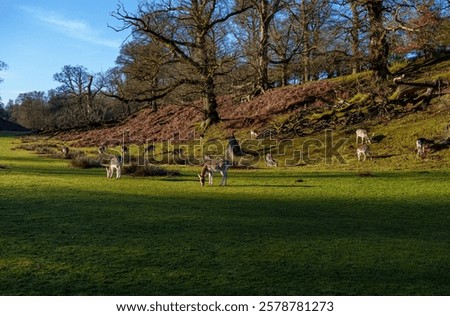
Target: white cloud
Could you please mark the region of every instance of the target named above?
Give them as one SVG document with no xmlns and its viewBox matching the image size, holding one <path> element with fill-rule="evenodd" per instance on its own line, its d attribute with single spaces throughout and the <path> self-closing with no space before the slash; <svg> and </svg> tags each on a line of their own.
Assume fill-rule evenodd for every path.
<svg viewBox="0 0 450 316">
<path fill-rule="evenodd" d="M 121 44 L 116 40 L 112 40 L 106 39 L 101 36 L 100 32 L 86 22 L 81 20 L 69 19 L 56 12 L 44 10 L 40 8 L 28 7 L 22 7 L 20 8 L 28 13 L 32 13 L 33 16 L 41 22 L 53 29 L 53 31 L 61 33 L 68 37 L 89 43 L 112 48 L 118 48 Z"/>
</svg>

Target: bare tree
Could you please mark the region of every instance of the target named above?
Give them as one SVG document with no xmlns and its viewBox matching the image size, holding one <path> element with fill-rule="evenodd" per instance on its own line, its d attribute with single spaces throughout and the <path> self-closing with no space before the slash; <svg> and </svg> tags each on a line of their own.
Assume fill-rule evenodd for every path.
<svg viewBox="0 0 450 316">
<path fill-rule="evenodd" d="M 156 111 L 157 109 L 157 100 L 163 98 L 180 84 L 172 73 L 176 62 L 173 58 L 173 55 L 168 48 L 154 41 L 143 35 L 124 45 L 116 62 L 118 66 L 109 70 L 107 74 L 105 95 L 119 99 L 125 106 L 127 115 L 132 114 L 132 106 L 136 110 L 149 105 Z"/>
<path fill-rule="evenodd" d="M 367 49 L 367 40 L 368 28 L 366 11 L 363 6 L 362 2 L 358 0 L 338 0 L 334 2 L 333 9 L 333 15 L 334 33 L 336 37 L 341 39 L 341 43 L 337 51 L 345 56 L 352 73 L 357 73 L 363 69 L 367 61 L 366 55 Z"/>
<path fill-rule="evenodd" d="M 287 85 L 293 70 L 289 69 L 292 63 L 299 54 L 300 52 L 300 43 L 296 39 L 295 29 L 292 16 L 288 15 L 284 15 L 283 18 L 275 19 L 273 26 L 270 31 L 271 36 L 270 47 L 270 64 L 274 64 L 275 68 L 274 72 L 278 75 L 280 85 L 283 86 Z"/>
<path fill-rule="evenodd" d="M 114 28 L 118 31 L 130 28 L 135 32 L 147 35 L 151 39 L 168 48 L 184 65 L 182 76 L 185 76 L 177 83 L 189 84 L 199 87 L 204 98 L 204 117 L 203 128 L 207 128 L 211 124 L 219 122 L 220 118 L 217 111 L 216 88 L 216 77 L 222 74 L 223 66 L 230 57 L 229 53 L 220 51 L 219 41 L 226 40 L 225 24 L 229 19 L 247 10 L 248 6 L 239 3 L 234 7 L 230 7 L 228 1 L 206 0 L 181 0 L 171 1 L 167 0 L 156 3 L 145 2 L 141 4 L 136 13 L 129 13 L 121 4 L 112 15 L 124 24 L 121 28 Z"/>
<path fill-rule="evenodd" d="M 318 56 L 325 53 L 327 49 L 323 43 L 325 29 L 325 25 L 329 22 L 330 16 L 330 4 L 328 0 L 299 0 L 290 5 L 290 13 L 293 18 L 301 53 L 301 68 L 300 72 L 303 83 L 305 82 L 317 79 L 319 71 L 317 69 L 314 64 Z"/>
<path fill-rule="evenodd" d="M 370 53 L 369 57 L 372 69 L 379 78 L 384 79 L 389 75 L 388 64 L 388 59 L 391 52 L 388 37 L 398 32 L 406 33 L 417 35 L 417 39 L 426 39 L 419 46 L 426 51 L 428 50 L 427 45 L 434 38 L 438 37 L 437 27 L 439 24 L 439 19 L 440 11 L 444 8 L 445 4 L 432 0 L 407 0 L 403 1 L 387 0 L 375 0 L 371 1 L 363 1 L 369 19 Z M 434 42 L 430 47 L 437 46 Z M 415 42 L 420 44 L 420 40 Z"/>
<path fill-rule="evenodd" d="M 269 52 L 270 27 L 276 15 L 281 9 L 283 2 L 280 0 L 252 0 L 257 13 L 259 25 L 259 33 L 257 53 L 257 89 L 256 94 L 259 92 L 265 92 L 269 87 L 269 80 L 268 71 L 269 61 L 270 61 L 268 52 Z"/>
<path fill-rule="evenodd" d="M 393 39 L 392 47 L 395 52 L 401 54 L 405 54 L 412 51 L 419 52 L 426 56 L 431 57 L 450 44 L 449 28 L 450 23 L 448 17 L 444 16 L 445 6 L 440 1 L 428 0 L 422 1 L 418 0 L 416 1 L 409 1 L 407 5 L 403 4 L 396 7 L 387 26 L 388 30 L 395 32 Z"/>
<path fill-rule="evenodd" d="M 374 0 L 370 1 L 365 1 L 365 6 L 367 10 L 369 25 L 369 35 L 370 39 L 369 50 L 369 58 L 372 70 L 374 71 L 376 76 L 385 80 L 390 73 L 388 67 L 389 48 L 388 35 L 388 31 L 385 27 L 384 22 L 384 14 L 386 9 L 384 5 L 385 4 L 383 0 Z"/>
<path fill-rule="evenodd" d="M 79 108 L 79 122 L 93 123 L 97 118 L 97 111 L 94 106 L 94 99 L 101 90 L 103 86 L 103 82 L 98 75 L 96 81 L 96 77 L 88 72 L 86 68 L 82 66 L 71 66 L 65 65 L 61 72 L 54 75 L 54 80 L 62 83 L 58 90 L 74 102 Z"/>
</svg>

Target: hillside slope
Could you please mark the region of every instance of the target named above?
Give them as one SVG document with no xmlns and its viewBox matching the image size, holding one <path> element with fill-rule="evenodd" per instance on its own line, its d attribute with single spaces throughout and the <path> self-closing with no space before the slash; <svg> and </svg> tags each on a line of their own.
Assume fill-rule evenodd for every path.
<svg viewBox="0 0 450 316">
<path fill-rule="evenodd" d="M 173 139 L 180 143 L 197 139 L 202 135 L 204 139 L 227 139 L 233 131 L 241 140 L 250 137 L 249 130 L 258 130 L 260 139 L 268 138 L 285 139 L 312 137 L 321 137 L 324 129 L 333 129 L 338 136 L 354 139 L 354 131 L 358 128 L 363 127 L 377 133 L 380 139 L 387 136 L 381 132 L 388 131 L 391 138 L 394 131 L 390 130 L 390 126 L 397 130 L 394 134 L 399 135 L 399 139 L 393 138 L 393 145 L 380 146 L 378 155 L 389 155 L 392 150 L 403 148 L 408 152 L 414 151 L 413 143 L 417 137 L 435 138 L 440 141 L 446 140 L 450 118 L 450 55 L 438 60 L 420 60 L 410 64 L 397 65 L 391 71 L 395 74 L 405 74 L 400 84 L 373 81 L 370 73 L 365 73 L 304 84 L 273 89 L 262 95 L 245 102 L 238 102 L 236 96 L 225 96 L 218 99 L 218 109 L 222 122 L 211 127 L 203 135 L 199 128 L 202 117 L 201 108 L 194 106 L 165 105 L 156 112 L 147 107 L 117 126 L 76 133 L 66 133 L 58 138 L 77 147 L 96 147 L 102 145 L 112 146 L 120 144 L 124 136 L 127 144 L 143 145 L 149 142 Z M 353 155 L 354 148 L 349 144 L 348 155 Z"/>
</svg>

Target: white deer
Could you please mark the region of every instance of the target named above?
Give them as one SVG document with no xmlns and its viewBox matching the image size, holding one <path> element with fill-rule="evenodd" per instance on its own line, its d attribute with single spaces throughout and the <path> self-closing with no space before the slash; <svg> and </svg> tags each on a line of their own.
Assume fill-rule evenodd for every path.
<svg viewBox="0 0 450 316">
<path fill-rule="evenodd" d="M 364 161 L 365 161 L 367 156 L 370 156 L 371 161 L 372 159 L 372 154 L 371 154 L 369 146 L 366 144 L 361 144 L 357 145 L 357 157 L 359 162 L 362 155 L 364 157 L 363 160 Z"/>
<path fill-rule="evenodd" d="M 277 162 L 273 157 L 271 153 L 267 153 L 265 158 L 267 166 L 276 166 L 274 167 L 278 166 L 278 163 Z"/>
<path fill-rule="evenodd" d="M 366 130 L 362 129 L 358 129 L 357 131 L 356 129 L 356 142 L 358 145 L 358 141 L 360 137 L 362 140 L 362 145 L 366 139 L 367 143 L 371 143 L 371 141 Z"/>
<path fill-rule="evenodd" d="M 63 155 L 67 157 L 69 153 L 69 148 L 66 146 L 65 146 L 61 148 L 61 151 Z"/>
<path fill-rule="evenodd" d="M 115 170 L 116 173 L 116 179 L 117 179 L 121 178 L 122 162 L 123 162 L 121 156 L 114 156 L 110 161 L 109 165 L 107 166 L 106 167 L 107 178 L 112 178 Z"/>
<path fill-rule="evenodd" d="M 250 132 L 251 139 L 257 139 L 257 138 L 259 135 L 256 131 L 252 130 Z"/>
<path fill-rule="evenodd" d="M 208 177 L 208 183 L 209 185 L 213 185 L 213 176 L 214 172 L 219 172 L 222 176 L 222 180 L 220 186 L 226 186 L 227 178 L 227 171 L 230 165 L 228 161 L 227 160 L 219 159 L 212 159 L 208 161 L 203 165 L 200 175 L 199 173 L 198 175 L 200 182 L 201 186 L 205 186 L 205 180 L 207 175 Z"/>
</svg>

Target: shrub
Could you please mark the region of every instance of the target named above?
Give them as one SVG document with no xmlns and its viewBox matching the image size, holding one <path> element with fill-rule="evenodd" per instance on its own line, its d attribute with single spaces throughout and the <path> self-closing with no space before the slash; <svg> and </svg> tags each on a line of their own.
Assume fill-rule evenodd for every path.
<svg viewBox="0 0 450 316">
<path fill-rule="evenodd" d="M 70 160 L 70 164 L 74 167 L 83 169 L 101 167 L 100 162 L 97 160 L 87 156 L 81 154 L 76 156 L 72 159 Z"/>
<path fill-rule="evenodd" d="M 168 170 L 159 166 L 151 165 L 152 164 L 139 165 L 135 163 L 131 163 L 133 164 L 123 167 L 123 173 L 126 174 L 133 176 L 140 177 L 163 176 L 176 176 L 180 174 L 178 171 Z"/>
</svg>

